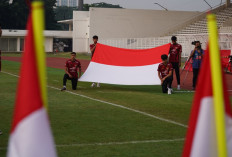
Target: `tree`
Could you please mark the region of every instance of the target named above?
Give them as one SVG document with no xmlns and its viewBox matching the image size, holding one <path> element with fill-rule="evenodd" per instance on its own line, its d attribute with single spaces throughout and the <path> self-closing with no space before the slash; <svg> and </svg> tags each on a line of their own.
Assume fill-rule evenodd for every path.
<svg viewBox="0 0 232 157">
<path fill-rule="evenodd" d="M 89 11 L 89 8 L 92 7 L 107 8 L 123 8 L 119 5 L 115 5 L 102 2 L 100 3 L 86 4 L 84 4 L 84 9 L 85 11 Z"/>
<path fill-rule="evenodd" d="M 70 19 L 74 18 L 73 17 L 73 11 L 78 10 L 77 7 L 70 7 L 64 6 L 60 6 L 55 8 L 54 7 L 55 16 L 55 20 L 58 21 Z M 61 30 L 67 30 L 69 29 L 68 25 L 59 23 L 58 25 L 63 29 Z"/>
<path fill-rule="evenodd" d="M 58 20 L 63 20 L 72 19 L 73 17 L 73 11 L 78 10 L 76 7 L 58 6 L 60 7 L 56 7 L 54 10 L 55 14 L 55 20 L 60 21 Z"/>
<path fill-rule="evenodd" d="M 25 4 L 25 0 L 14 0 L 12 4 L 9 4 L 9 0 L 1 0 L 0 3 L 0 20 L 3 29 L 26 29 L 26 25 L 29 12 L 29 9 L 26 3 Z M 56 22 L 55 19 L 55 14 L 53 8 L 55 6 L 56 0 L 46 0 L 45 3 L 45 28 L 49 30 L 58 29 L 59 27 Z"/>
<path fill-rule="evenodd" d="M 26 22 L 27 20 L 28 8 L 26 5 L 24 0 L 18 0 L 11 5 L 9 5 L 9 1 L 7 0 L 1 0 L 0 3 L 0 19 L 2 26 L 3 29 L 25 29 Z"/>
<path fill-rule="evenodd" d="M 46 0 L 44 1 L 45 3 L 45 15 L 46 29 L 49 30 L 55 30 L 60 29 L 60 26 L 58 25 L 56 20 L 55 19 L 55 15 L 54 8 L 56 5 L 56 0 Z"/>
</svg>

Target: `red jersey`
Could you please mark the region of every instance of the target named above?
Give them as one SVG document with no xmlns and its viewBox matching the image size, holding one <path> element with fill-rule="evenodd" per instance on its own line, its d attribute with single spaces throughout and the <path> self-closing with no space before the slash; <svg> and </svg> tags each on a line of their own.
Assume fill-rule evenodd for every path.
<svg viewBox="0 0 232 157">
<path fill-rule="evenodd" d="M 66 67 L 68 68 L 68 72 L 75 78 L 78 78 L 78 68 L 81 68 L 81 63 L 77 60 L 72 61 L 71 59 L 70 59 L 66 61 L 65 66 Z"/>
<path fill-rule="evenodd" d="M 94 44 L 90 44 L 90 50 L 96 45 Z M 94 53 L 94 52 L 95 51 L 91 52 L 92 54 L 92 58 Z"/>
<path fill-rule="evenodd" d="M 170 64 L 171 62 L 175 62 L 179 63 L 179 56 L 181 55 L 182 51 L 182 46 L 179 44 L 171 44 L 169 53 L 170 55 L 169 60 Z"/>
<path fill-rule="evenodd" d="M 161 72 L 161 77 L 163 78 L 169 74 L 169 72 L 173 70 L 172 64 L 171 63 L 167 63 L 166 65 L 162 63 L 160 63 L 158 67 L 157 71 Z"/>
</svg>

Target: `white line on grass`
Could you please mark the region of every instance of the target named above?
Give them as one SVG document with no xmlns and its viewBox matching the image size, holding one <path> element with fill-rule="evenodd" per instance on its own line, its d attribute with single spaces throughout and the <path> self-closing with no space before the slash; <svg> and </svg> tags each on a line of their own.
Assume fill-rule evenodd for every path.
<svg viewBox="0 0 232 157">
<path fill-rule="evenodd" d="M 170 120 L 166 119 L 156 116 L 153 115 L 148 113 L 137 110 L 127 107 L 120 105 L 105 101 L 93 98 L 80 94 L 75 93 L 70 91 L 65 91 L 68 93 L 78 96 L 89 99 L 95 101 L 111 105 L 117 107 L 129 110 L 130 111 L 131 111 L 142 114 L 142 115 L 146 115 L 146 116 L 150 117 L 163 121 L 177 125 L 184 127 L 188 127 L 186 125 Z M 61 89 L 55 88 L 57 87 L 48 86 L 48 87 L 54 89 L 59 90 Z"/>
<path fill-rule="evenodd" d="M 77 147 L 92 146 L 101 146 L 114 145 L 118 145 L 133 144 L 138 144 L 153 143 L 157 143 L 172 142 L 177 142 L 186 140 L 183 138 L 179 138 L 181 139 L 177 139 L 161 140 L 152 140 L 136 141 L 130 141 L 120 142 L 116 142 L 100 143 L 92 143 L 76 144 L 59 144 L 55 146 L 57 147 Z M 0 150 L 5 150 L 8 148 L 6 147 L 0 147 Z"/>
<path fill-rule="evenodd" d="M 173 142 L 184 141 L 184 138 L 182 138 L 180 139 L 164 140 L 152 140 L 136 141 L 130 141 L 120 142 L 116 142 L 100 143 L 93 143 L 87 144 L 89 143 L 83 144 L 59 144 L 55 146 L 57 147 L 76 147 L 91 146 L 100 146 L 115 145 L 133 144 L 137 144 L 152 143 L 158 143 L 169 142 Z"/>
<path fill-rule="evenodd" d="M 194 91 L 174 91 L 174 93 L 192 93 L 196 91 Z"/>
<path fill-rule="evenodd" d="M 65 91 L 68 93 L 78 96 L 89 99 L 90 100 L 91 100 L 99 102 L 110 105 L 121 108 L 131 111 L 142 114 L 143 115 L 153 118 L 169 123 L 173 124 L 187 128 L 187 125 L 181 124 L 181 123 L 170 120 L 156 116 L 145 112 L 134 109 L 120 105 L 105 101 L 89 97 L 89 96 L 84 95 L 75 93 L 70 91 Z M 53 89 L 61 91 L 59 90 L 61 89 L 54 87 L 50 86 L 46 86 Z M 9 73 L 5 72 L 2 72 L 16 77 L 20 77 L 19 76 Z"/>
<path fill-rule="evenodd" d="M 10 73 L 1 71 L 1 72 L 15 77 L 19 77 L 20 76 Z"/>
</svg>

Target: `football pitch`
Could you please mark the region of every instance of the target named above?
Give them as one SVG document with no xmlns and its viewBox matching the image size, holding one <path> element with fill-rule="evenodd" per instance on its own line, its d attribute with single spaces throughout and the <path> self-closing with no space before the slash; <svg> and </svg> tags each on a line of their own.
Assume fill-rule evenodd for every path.
<svg viewBox="0 0 232 157">
<path fill-rule="evenodd" d="M 49 111 L 50 122 L 58 154 L 61 157 L 71 157 L 75 156 L 94 157 L 118 156 L 123 157 L 155 157 L 177 157 L 181 156 L 190 112 L 192 103 L 193 93 L 191 92 L 176 93 L 169 95 L 161 93 L 161 86 L 125 86 L 101 84 L 101 88 L 90 88 L 91 83 L 81 82 L 78 83 L 78 90 L 72 92 L 70 80 L 67 85 L 68 91 L 64 92 L 59 91 L 62 86 L 62 80 L 65 70 L 52 68 L 47 67 L 47 72 Z M 5 156 L 7 151 L 7 147 L 13 112 L 20 63 L 11 61 L 3 61 L 2 62 L 2 72 L 0 74 L 0 112 L 1 118 L 0 129 L 4 132 L 0 137 L 0 156 Z"/>
</svg>

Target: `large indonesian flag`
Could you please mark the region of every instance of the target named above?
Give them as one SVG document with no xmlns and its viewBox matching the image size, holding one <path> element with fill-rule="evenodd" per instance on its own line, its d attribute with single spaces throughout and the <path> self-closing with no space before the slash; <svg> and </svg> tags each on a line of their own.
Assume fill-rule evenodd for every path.
<svg viewBox="0 0 232 157">
<path fill-rule="evenodd" d="M 225 157 L 227 156 L 232 157 L 232 113 L 228 95 L 221 64 L 219 47 L 218 46 L 217 27 L 214 15 L 208 15 L 209 24 L 209 47 L 205 54 L 202 67 L 198 81 L 196 92 L 193 103 L 189 125 L 187 134 L 183 153 L 183 157 Z"/>
<path fill-rule="evenodd" d="M 45 58 L 45 54 L 43 44 L 43 26 L 44 22 L 43 17 L 43 3 L 38 1 L 32 2 L 32 10 L 28 20 L 28 26 L 27 24 L 28 33 L 26 38 L 24 55 L 23 57 L 16 100 L 13 121 L 9 142 L 8 147 L 8 157 L 55 157 L 56 155 L 53 138 L 50 127 L 49 120 L 47 113 L 46 106 L 47 102 L 46 93 Z"/>
<path fill-rule="evenodd" d="M 161 57 L 162 54 L 168 54 L 170 48 L 170 44 L 168 44 L 158 47 L 150 49 L 140 50 L 134 50 L 118 48 L 105 45 L 98 43 L 94 53 L 94 55 L 86 71 L 80 79 L 80 81 L 95 82 L 106 83 L 110 84 L 131 85 L 156 85 L 160 84 L 160 80 L 157 72 L 158 64 L 162 62 Z"/>
</svg>

